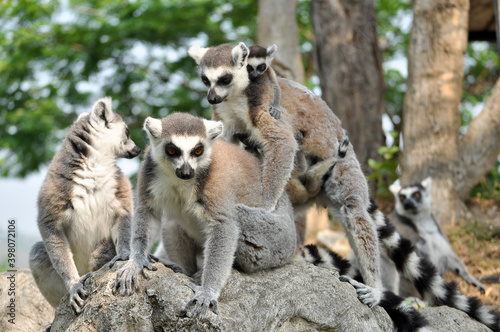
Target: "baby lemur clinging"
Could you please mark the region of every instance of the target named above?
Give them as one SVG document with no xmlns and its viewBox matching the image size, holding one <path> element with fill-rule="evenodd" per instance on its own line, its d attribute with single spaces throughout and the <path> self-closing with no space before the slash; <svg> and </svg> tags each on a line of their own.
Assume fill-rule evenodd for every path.
<svg viewBox="0 0 500 332">
<path fill-rule="evenodd" d="M 111 260 L 125 260 L 129 257 L 130 224 L 133 208 L 132 192 L 130 182 L 117 166 L 116 162 L 118 158 L 135 158 L 141 151 L 130 138 L 129 130 L 120 116 L 111 110 L 111 98 L 102 98 L 96 102 L 90 114 L 86 113 L 79 116 L 68 132 L 60 150 L 56 154 L 49 167 L 38 196 L 38 225 L 43 242 L 35 243 L 30 254 L 30 267 L 36 282 L 42 294 L 53 307 L 57 307 L 63 296 L 69 291 L 71 305 L 76 312 L 80 312 L 88 294 L 83 285 L 87 273 L 98 269 Z"/>
<path fill-rule="evenodd" d="M 199 66 L 200 77 L 208 89 L 208 100 L 212 105 L 214 119 L 224 122 L 226 140 L 232 143 L 234 134 L 242 133 L 262 151 L 262 184 L 265 207 L 269 212 L 273 210 L 291 178 L 299 178 L 317 163 L 333 160 L 333 167 L 328 170 L 320 190 L 316 196 L 306 199 L 306 203 L 294 205 L 294 210 L 299 212 L 315 203 L 329 208 L 335 219 L 341 221 L 359 264 L 365 285 L 352 284 L 363 295 L 358 298 L 370 307 L 380 303 L 383 297 L 383 289 L 380 272 L 380 252 L 395 262 L 399 271 L 418 286 L 418 291 L 435 304 L 447 304 L 464 311 L 492 328 L 500 329 L 497 315 L 462 295 L 454 285 L 446 283 L 429 261 L 418 256 L 410 243 L 399 235 L 371 201 L 367 183 L 351 144 L 347 145 L 345 157 L 339 157 L 344 131 L 338 118 L 321 98 L 305 94 L 300 85 L 278 77 L 281 94 L 280 106 L 281 116 L 277 120 L 261 105 L 271 105 L 274 99 L 274 91 L 269 75 L 264 74 L 254 82 L 250 81 L 247 70 L 249 50 L 243 42 L 235 46 L 226 44 L 209 48 L 191 47 L 189 53 Z M 303 171 L 296 171 L 295 155 L 300 148 L 308 164 Z"/>
</svg>

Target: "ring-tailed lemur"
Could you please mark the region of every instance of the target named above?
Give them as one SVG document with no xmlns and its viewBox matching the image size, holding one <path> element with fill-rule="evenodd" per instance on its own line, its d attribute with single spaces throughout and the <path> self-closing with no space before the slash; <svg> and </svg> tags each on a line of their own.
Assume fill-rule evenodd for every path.
<svg viewBox="0 0 500 332">
<path fill-rule="evenodd" d="M 266 72 L 270 82 L 274 94 L 272 104 L 269 108 L 269 112 L 274 118 L 279 119 L 281 115 L 280 107 L 281 91 L 277 77 L 275 72 L 271 66 L 277 47 L 275 44 L 266 48 L 257 45 L 249 47 L 249 52 L 247 68 L 249 75 L 250 82 L 246 92 L 250 101 L 249 113 L 254 114 L 261 112 L 259 108 L 263 106 L 262 95 L 254 92 L 260 90 L 259 85 L 263 84 L 265 80 L 260 79 Z M 316 163 L 308 169 L 308 162 L 302 150 L 298 149 L 295 158 L 294 168 L 291 179 L 288 183 L 286 188 L 293 205 L 306 203 L 311 197 L 317 196 L 323 183 L 323 177 L 334 165 L 336 158 L 330 158 L 324 161 Z M 349 141 L 346 130 L 339 148 L 339 156 L 344 157 Z M 259 146 L 252 146 L 252 142 L 247 135 L 238 134 L 240 141 L 242 136 L 246 139 L 242 142 L 249 147 L 258 150 Z M 315 95 L 309 90 L 297 84 L 296 87 L 298 87 L 311 97 Z M 299 133 L 295 138 L 301 145 L 303 138 L 303 134 Z M 294 81 L 286 81 L 293 85 Z"/>
<path fill-rule="evenodd" d="M 42 294 L 53 307 L 57 307 L 62 297 L 69 291 L 71 305 L 78 314 L 81 310 L 88 293 L 84 288 L 83 284 L 89 272 L 97 270 L 107 262 L 129 259 L 130 222 L 133 211 L 131 184 L 116 164 L 117 158 L 135 158 L 141 151 L 130 138 L 129 129 L 120 116 L 111 110 L 111 98 L 102 98 L 95 103 L 91 112 L 80 115 L 67 134 L 61 148 L 52 161 L 49 167 L 38 197 L 38 225 L 43 241 L 35 244 L 30 252 L 30 266 L 35 280 Z"/>
<path fill-rule="evenodd" d="M 274 118 L 279 119 L 281 115 L 280 107 L 281 93 L 281 89 L 280 89 L 275 71 L 270 67 L 277 49 L 277 45 L 270 45 L 267 49 L 257 45 L 249 47 L 249 52 L 247 69 L 251 83 L 249 84 L 258 84 L 259 78 L 267 71 L 270 78 L 272 87 L 274 92 L 273 101 L 269 108 L 269 112 Z M 258 98 L 260 96 L 254 96 Z"/>
<path fill-rule="evenodd" d="M 435 266 L 425 257 L 419 256 L 415 247 L 410 240 L 401 237 L 387 217 L 382 214 L 373 200 L 369 211 L 375 222 L 381 243 L 382 254 L 392 260 L 401 276 L 405 278 L 414 285 L 421 297 L 431 305 L 435 306 L 446 305 L 463 311 L 473 318 L 484 324 L 494 331 L 500 331 L 500 314 L 497 310 L 489 309 L 482 304 L 480 300 L 475 297 L 468 297 L 461 294 L 455 282 L 446 282 L 438 272 Z"/>
<path fill-rule="evenodd" d="M 351 144 L 347 146 L 345 158 L 337 158 L 344 133 L 341 122 L 320 98 L 303 93 L 304 89 L 297 89 L 298 84 L 288 85 L 286 81 L 278 78 L 281 90 L 280 108 L 283 113 L 278 121 L 266 112 L 251 113 L 253 99 L 248 97 L 248 93 L 261 96 L 259 100 L 265 105 L 272 103 L 273 91 L 268 75 L 260 76 L 261 83 L 253 87 L 255 91 L 248 92 L 250 84 L 246 68 L 249 50 L 243 42 L 235 46 L 225 44 L 210 48 L 191 47 L 189 53 L 199 65 L 200 75 L 209 89 L 208 96 L 209 102 L 213 104 L 213 118 L 222 121 L 227 129 L 226 137 L 230 139 L 234 133 L 246 133 L 263 148 L 263 185 L 267 209 L 272 209 L 290 179 L 294 169 L 294 158 L 299 147 L 295 137 L 301 134 L 300 148 L 309 164 L 306 170 L 314 163 L 336 158 L 335 166 L 329 173 L 319 194 L 302 205 L 308 208 L 315 202 L 322 206 L 328 206 L 332 212 L 344 225 L 351 245 L 358 259 L 364 280 L 374 290 L 370 299 L 368 295 L 363 302 L 371 306 L 376 305 L 380 300 L 382 288 L 379 266 L 379 250 L 376 230 L 370 216 L 367 212 L 370 202 L 368 186 Z M 305 173 L 294 175 L 297 179 Z"/>
<path fill-rule="evenodd" d="M 417 253 L 431 261 L 437 269 L 437 271 L 442 277 L 448 269 L 462 278 L 468 283 L 477 287 L 481 293 L 485 293 L 485 287 L 470 273 L 465 265 L 455 253 L 451 247 L 448 239 L 437 223 L 432 214 L 432 200 L 431 191 L 432 179 L 429 177 L 420 183 L 408 186 L 402 187 L 396 184 L 390 185 L 390 190 L 393 194 L 396 200 L 395 211 L 395 220 L 392 221 L 400 234 L 414 233 L 404 237 L 414 239 L 413 243 L 416 247 Z M 400 294 L 407 296 L 418 296 L 415 289 L 409 288 L 408 283 L 401 279 L 400 288 Z"/>
<path fill-rule="evenodd" d="M 208 100 L 213 106 L 213 118 L 222 121 L 227 129 L 226 138 L 231 141 L 234 133 L 243 133 L 263 149 L 262 178 L 266 209 L 271 210 L 293 174 L 294 162 L 295 153 L 299 147 L 295 139 L 299 134 L 303 137 L 300 147 L 310 164 L 327 160 L 338 155 L 344 132 L 340 121 L 322 99 L 304 94 L 298 83 L 289 84 L 287 80 L 278 78 L 281 90 L 280 108 L 282 112 L 279 120 L 274 119 L 268 112 L 262 111 L 255 113 L 250 112 L 252 99 L 248 97 L 249 93 L 262 95 L 259 101 L 268 106 L 272 101 L 273 91 L 269 78 L 265 75 L 259 77 L 262 81 L 255 91 L 248 91 L 250 85 L 246 67 L 249 50 L 243 42 L 235 46 L 226 44 L 209 48 L 192 47 L 188 52 L 199 65 L 200 76 L 209 89 Z M 435 269 L 427 260 L 418 257 L 411 246 L 386 224 L 384 217 L 375 205 L 371 205 L 367 183 L 351 144 L 348 144 L 344 158 L 337 158 L 333 168 L 329 171 L 318 195 L 295 209 L 307 207 L 314 203 L 328 207 L 336 219 L 341 221 L 359 264 L 361 274 L 365 283 L 360 301 L 372 307 L 381 301 L 383 292 L 380 273 L 380 251 L 388 255 L 411 281 L 419 283 L 420 290 L 438 299 L 444 298 L 451 300 L 447 304 L 471 313 L 464 305 L 466 297 L 457 293 L 446 297 L 448 287 L 442 278 L 434 273 Z M 481 314 L 476 317 L 488 326 L 497 326 L 496 315 L 481 307 Z M 403 261 L 395 253 L 403 255 Z M 360 292 L 359 285 L 352 283 Z"/>
<path fill-rule="evenodd" d="M 161 220 L 163 250 L 169 260 L 167 264 L 190 276 L 201 276 L 201 285 L 188 284 L 196 294 L 181 311 L 185 314 L 194 305 L 193 315 L 203 318 L 210 307 L 216 314 L 218 297 L 230 274 L 233 265 L 245 272 L 250 272 L 282 266 L 290 261 L 296 251 L 296 238 L 292 207 L 285 192 L 280 198 L 276 210 L 271 213 L 261 208 L 263 203 L 260 160 L 251 153 L 216 138 L 222 134 L 223 123 L 200 119 L 185 113 L 174 113 L 161 120 L 147 118 L 144 125 L 151 143 L 141 167 L 138 180 L 139 202 L 135 215 L 131 248 L 131 260 L 117 272 L 114 293 L 129 295 L 138 287 L 138 274 L 144 268 L 155 270 L 156 266 L 147 258 L 148 248 L 152 242 L 151 229 L 158 229 Z M 331 252 L 309 246 L 298 249 L 296 259 L 337 270 L 342 275 L 348 271 L 348 262 Z M 389 292 L 385 292 L 383 305 L 396 323 L 409 324 L 415 327 L 423 326 L 425 321 L 416 311 L 406 307 L 402 299 Z M 197 258 L 201 255 L 203 259 L 202 266 L 198 266 Z"/>
</svg>

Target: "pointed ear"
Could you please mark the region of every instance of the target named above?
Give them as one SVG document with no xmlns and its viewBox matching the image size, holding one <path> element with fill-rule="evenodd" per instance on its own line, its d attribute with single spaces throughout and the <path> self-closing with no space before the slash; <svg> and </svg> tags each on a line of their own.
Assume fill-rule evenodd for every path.
<svg viewBox="0 0 500 332">
<path fill-rule="evenodd" d="M 395 197 L 396 197 L 401 189 L 401 185 L 400 187 L 399 183 L 396 182 L 394 183 L 393 184 L 389 186 L 389 190 L 392 192 Z"/>
<path fill-rule="evenodd" d="M 94 121 L 96 123 L 101 123 L 107 126 L 109 122 L 114 119 L 114 115 L 112 109 L 112 101 L 110 97 L 105 97 L 98 100 L 94 105 L 91 114 L 91 121 Z"/>
<path fill-rule="evenodd" d="M 206 120 L 204 119 L 205 126 L 207 131 L 207 137 L 211 140 L 213 140 L 217 138 L 222 135 L 224 126 L 222 122 L 218 121 Z"/>
<path fill-rule="evenodd" d="M 161 120 L 150 117 L 147 117 L 144 123 L 143 129 L 146 131 L 151 141 L 153 139 L 158 139 L 161 137 L 162 127 Z"/>
<path fill-rule="evenodd" d="M 430 177 L 428 177 L 421 182 L 421 183 L 423 187 L 427 190 L 429 190 L 431 188 L 432 184 L 432 178 Z"/>
<path fill-rule="evenodd" d="M 277 50 L 277 46 L 278 45 L 274 44 L 270 46 L 269 46 L 266 51 L 267 51 L 267 58 L 274 59 L 274 54 Z"/>
<path fill-rule="evenodd" d="M 76 122 L 80 121 L 81 119 L 88 115 L 88 113 L 82 113 L 78 115 Z"/>
<path fill-rule="evenodd" d="M 199 66 L 201 60 L 209 48 L 201 48 L 200 46 L 196 45 L 193 46 L 188 49 L 188 53 L 196 62 Z"/>
<path fill-rule="evenodd" d="M 231 50 L 231 57 L 233 65 L 238 67 L 239 68 L 246 66 L 247 59 L 249 54 L 249 50 L 247 46 L 242 42 L 241 42 Z"/>
</svg>

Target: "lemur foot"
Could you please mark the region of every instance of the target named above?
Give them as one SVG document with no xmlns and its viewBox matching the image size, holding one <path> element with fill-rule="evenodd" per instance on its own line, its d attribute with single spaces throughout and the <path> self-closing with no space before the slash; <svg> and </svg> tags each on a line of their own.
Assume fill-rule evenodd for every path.
<svg viewBox="0 0 500 332">
<path fill-rule="evenodd" d="M 153 263 L 157 258 L 151 255 L 147 255 L 149 256 L 141 259 L 134 258 L 129 260 L 116 274 L 116 279 L 113 286 L 113 293 L 123 296 L 129 296 L 133 294 L 133 292 L 137 290 L 139 286 L 138 281 L 138 274 L 145 268 L 152 271 L 156 271 L 157 267 Z"/>
<path fill-rule="evenodd" d="M 485 290 L 486 292 L 484 285 L 483 285 L 479 282 L 472 282 L 470 283 L 479 289 L 477 290 L 479 290 L 481 294 L 485 294 Z"/>
<path fill-rule="evenodd" d="M 276 119 L 280 119 L 281 115 L 281 111 L 280 109 L 275 107 L 271 105 L 269 107 L 269 111 L 270 115 L 274 117 Z"/>
<path fill-rule="evenodd" d="M 379 304 L 382 299 L 383 292 L 379 289 L 374 288 L 359 282 L 346 275 L 339 276 L 339 279 L 344 282 L 349 282 L 355 289 L 359 300 L 363 303 L 371 308 Z"/>
<path fill-rule="evenodd" d="M 180 312 L 181 316 L 186 316 L 189 309 L 193 306 L 195 306 L 191 313 L 191 317 L 200 320 L 204 320 L 206 313 L 209 308 L 218 316 L 217 297 L 212 291 L 208 291 L 202 287 L 194 284 L 190 283 L 186 285 L 191 288 L 195 293 L 193 297 L 185 306 Z"/>
<path fill-rule="evenodd" d="M 89 294 L 84 288 L 84 284 L 86 279 L 92 275 L 91 271 L 80 278 L 78 282 L 77 282 L 71 287 L 69 292 L 70 296 L 70 304 L 74 310 L 76 314 L 80 314 L 85 303 L 85 301 Z"/>
</svg>

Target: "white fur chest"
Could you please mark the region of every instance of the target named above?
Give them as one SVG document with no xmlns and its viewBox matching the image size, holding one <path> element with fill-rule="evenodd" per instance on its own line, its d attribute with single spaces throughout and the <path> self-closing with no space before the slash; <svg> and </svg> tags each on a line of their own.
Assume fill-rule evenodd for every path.
<svg viewBox="0 0 500 332">
<path fill-rule="evenodd" d="M 171 174 L 158 174 L 151 183 L 150 188 L 153 198 L 153 205 L 158 214 L 170 222 L 174 222 L 180 226 L 188 235 L 200 245 L 203 245 L 208 225 L 205 221 L 206 219 L 203 214 L 203 210 L 199 203 L 196 203 L 197 199 L 195 191 L 194 180 L 182 180 Z"/>
<path fill-rule="evenodd" d="M 230 96 L 223 102 L 217 105 L 216 110 L 217 117 L 224 123 L 224 130 L 226 134 L 231 136 L 236 133 L 244 133 L 249 134 L 254 137 L 259 134 L 259 131 L 254 127 L 250 118 L 247 98 L 242 93 L 234 97 Z"/>
<path fill-rule="evenodd" d="M 66 222 L 71 225 L 68 234 L 66 234 L 74 256 L 74 260 L 80 275 L 84 274 L 90 271 L 89 258 L 96 245 L 105 239 L 112 238 L 112 228 L 116 225 L 117 213 L 120 208 L 120 203 L 116 198 L 117 181 L 115 177 L 116 170 L 114 161 L 89 159 L 87 163 L 83 164 L 81 169 L 75 172 L 73 180 L 74 184 L 72 190 L 71 202 L 73 209 L 68 211 L 66 215 Z"/>
</svg>

